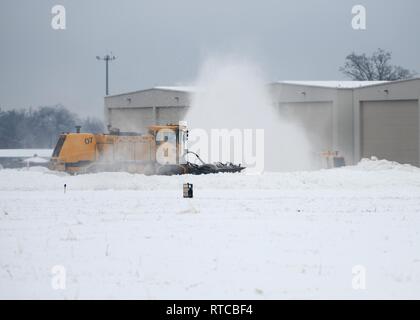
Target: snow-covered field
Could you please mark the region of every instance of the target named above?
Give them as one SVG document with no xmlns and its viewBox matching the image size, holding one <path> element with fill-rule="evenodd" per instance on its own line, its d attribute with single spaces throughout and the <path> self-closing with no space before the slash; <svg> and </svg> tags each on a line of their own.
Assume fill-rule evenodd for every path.
<svg viewBox="0 0 420 320">
<path fill-rule="evenodd" d="M 227 298 L 248 299 L 318 298 L 420 298 L 420 169 L 389 162 L 365 160 L 353 167 L 312 172 L 266 173 L 261 175 L 229 174 L 198 176 L 149 177 L 124 173 L 108 173 L 74 176 L 54 173 L 44 168 L 0 170 L 0 298 L 39 298 L 68 299 L 101 298 L 182 299 Z M 56 278 L 51 269 L 56 265 L 64 267 L 66 288 L 55 290 L 52 285 Z M 194 199 L 182 199 L 182 185 L 186 181 L 194 184 Z M 67 192 L 62 191 L 67 183 Z"/>
</svg>

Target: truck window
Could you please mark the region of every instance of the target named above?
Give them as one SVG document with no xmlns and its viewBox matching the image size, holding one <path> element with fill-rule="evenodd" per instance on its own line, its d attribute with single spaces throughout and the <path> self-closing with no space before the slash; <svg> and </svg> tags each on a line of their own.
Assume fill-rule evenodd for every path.
<svg viewBox="0 0 420 320">
<path fill-rule="evenodd" d="M 66 138 L 66 136 L 65 135 L 61 135 L 55 147 L 53 152 L 52 157 L 58 157 L 62 148 L 63 145 Z"/>
</svg>

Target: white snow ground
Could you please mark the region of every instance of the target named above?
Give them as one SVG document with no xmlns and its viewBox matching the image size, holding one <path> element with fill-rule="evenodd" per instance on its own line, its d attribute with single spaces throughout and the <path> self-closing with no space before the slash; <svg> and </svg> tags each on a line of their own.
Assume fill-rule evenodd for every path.
<svg viewBox="0 0 420 320">
<path fill-rule="evenodd" d="M 364 160 L 357 166 L 316 172 L 268 173 L 262 175 L 226 174 L 199 176 L 148 177 L 123 173 L 108 173 L 74 176 L 55 173 L 39 167 L 16 170 L 0 170 L 0 298 L 41 298 L 64 299 L 100 298 L 181 299 L 217 299 L 369 298 L 420 298 L 420 169 L 389 162 Z M 54 278 L 50 270 L 56 265 L 64 266 L 66 271 L 66 290 L 53 290 L 51 283 Z M 355 278 L 352 267 L 362 265 L 365 271 L 366 289 L 353 289 L 352 282 Z M 182 199 L 182 182 L 193 182 L 195 197 L 191 199 Z M 63 192 L 63 184 L 67 184 L 67 193 Z"/>
</svg>

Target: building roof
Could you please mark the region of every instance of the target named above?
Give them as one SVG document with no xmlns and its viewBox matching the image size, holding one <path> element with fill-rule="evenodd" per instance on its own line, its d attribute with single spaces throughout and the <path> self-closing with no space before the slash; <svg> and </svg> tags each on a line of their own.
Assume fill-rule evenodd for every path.
<svg viewBox="0 0 420 320">
<path fill-rule="evenodd" d="M 310 86 L 332 88 L 337 88 L 350 89 L 368 86 L 382 84 L 390 82 L 388 81 L 280 81 L 276 83 L 289 84 L 303 86 Z M 198 87 L 190 86 L 157 86 L 152 89 L 167 90 L 185 92 L 196 92 Z"/>
<path fill-rule="evenodd" d="M 336 88 L 351 89 L 358 88 L 368 86 L 382 84 L 390 82 L 388 81 L 280 81 L 276 83 L 285 84 L 287 84 L 303 86 L 311 86 L 318 87 L 333 88 L 338 89 Z"/>
<path fill-rule="evenodd" d="M 192 86 L 156 86 L 150 88 L 133 91 L 126 92 L 115 94 L 109 95 L 104 97 L 105 99 L 115 97 L 140 93 L 153 90 L 160 90 L 173 91 L 180 92 L 191 93 L 196 91 L 196 88 Z"/>
<path fill-rule="evenodd" d="M 164 90 L 174 91 L 185 92 L 196 92 L 197 90 L 197 88 L 193 86 L 155 86 L 157 87 L 153 87 L 153 89 Z"/>
<path fill-rule="evenodd" d="M 322 88 L 343 89 L 351 89 L 387 84 L 392 84 L 407 81 L 420 80 L 420 78 L 411 78 L 413 79 L 408 79 L 392 81 L 291 81 L 287 80 L 274 82 L 268 85 L 277 84 L 284 84 L 300 86 L 309 86 Z M 138 93 L 151 90 L 163 90 L 181 92 L 189 93 L 193 93 L 198 91 L 198 87 L 192 86 L 156 86 L 151 88 L 135 91 L 111 95 L 104 97 L 106 98 Z"/>
</svg>

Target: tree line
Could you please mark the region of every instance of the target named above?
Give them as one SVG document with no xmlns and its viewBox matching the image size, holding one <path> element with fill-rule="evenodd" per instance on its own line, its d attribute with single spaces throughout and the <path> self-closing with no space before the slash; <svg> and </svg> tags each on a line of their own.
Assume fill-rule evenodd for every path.
<svg viewBox="0 0 420 320">
<path fill-rule="evenodd" d="M 82 125 L 82 131 L 96 133 L 104 132 L 104 126 L 102 121 L 96 118 L 86 117 L 88 118 L 81 118 L 61 105 L 44 106 L 33 109 L 32 108 L 19 110 L 0 110 L 0 149 L 40 148 L 53 148 L 61 132 L 71 132 L 75 130 L 75 126 Z"/>
</svg>

